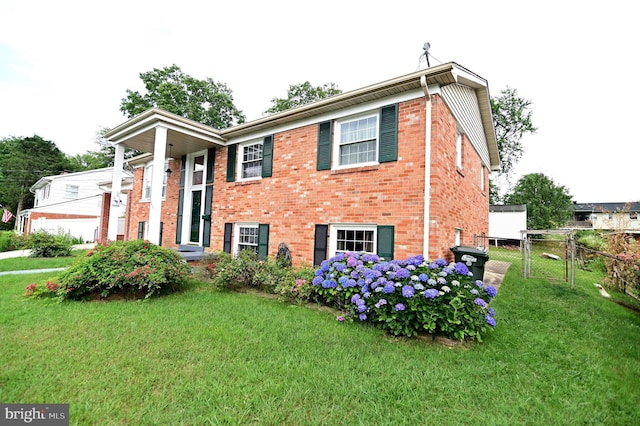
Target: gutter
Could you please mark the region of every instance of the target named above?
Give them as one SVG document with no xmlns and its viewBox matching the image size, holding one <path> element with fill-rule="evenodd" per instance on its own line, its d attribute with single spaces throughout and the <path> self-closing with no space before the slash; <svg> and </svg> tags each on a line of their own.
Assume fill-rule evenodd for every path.
<svg viewBox="0 0 640 426">
<path fill-rule="evenodd" d="M 424 157 L 425 161 L 424 190 L 424 197 L 423 201 L 424 205 L 423 220 L 423 254 L 426 260 L 429 258 L 429 238 L 430 216 L 430 191 L 431 147 L 431 136 L 432 104 L 431 98 L 428 87 L 426 75 L 422 75 L 420 78 L 420 84 L 424 92 L 426 101 L 425 118 L 425 146 Z"/>
</svg>

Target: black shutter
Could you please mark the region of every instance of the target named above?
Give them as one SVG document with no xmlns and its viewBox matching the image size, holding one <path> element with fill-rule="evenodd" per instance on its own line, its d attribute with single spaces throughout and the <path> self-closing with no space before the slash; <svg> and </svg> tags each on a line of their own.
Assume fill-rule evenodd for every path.
<svg viewBox="0 0 640 426">
<path fill-rule="evenodd" d="M 213 189 L 213 185 L 207 185 L 205 188 L 205 202 L 203 218 L 203 233 L 202 238 L 204 247 L 210 247 L 211 231 L 211 225 L 212 203 Z"/>
<path fill-rule="evenodd" d="M 162 246 L 163 230 L 163 222 L 160 222 L 159 242 L 159 246 Z"/>
<path fill-rule="evenodd" d="M 258 229 L 258 249 L 257 253 L 260 260 L 265 260 L 268 255 L 269 233 L 269 224 L 259 224 Z"/>
<path fill-rule="evenodd" d="M 385 260 L 388 261 L 393 259 L 394 255 L 394 226 L 377 226 L 377 254 Z"/>
<path fill-rule="evenodd" d="M 236 161 L 237 145 L 235 144 L 227 147 L 228 151 L 227 160 L 227 168 L 226 181 L 231 182 L 235 181 L 236 167 Z"/>
<path fill-rule="evenodd" d="M 144 233 L 145 223 L 141 221 L 142 222 L 138 222 L 138 234 L 137 238 L 139 239 L 143 239 Z"/>
<path fill-rule="evenodd" d="M 328 121 L 319 124 L 317 151 L 317 170 L 330 170 L 331 166 L 332 135 L 332 121 Z"/>
<path fill-rule="evenodd" d="M 232 244 L 232 234 L 233 224 L 231 223 L 225 223 L 224 226 L 223 248 L 223 251 L 230 254 L 232 252 L 231 248 Z"/>
<path fill-rule="evenodd" d="M 206 184 L 212 184 L 214 181 L 214 174 L 215 156 L 215 152 L 216 152 L 215 148 L 209 148 L 207 153 L 207 157 L 206 180 Z"/>
<path fill-rule="evenodd" d="M 398 104 L 382 107 L 380 111 L 379 146 L 380 146 L 379 159 L 380 163 L 384 162 L 397 161 L 398 141 Z"/>
<path fill-rule="evenodd" d="M 315 224 L 314 245 L 314 253 L 313 266 L 319 266 L 321 262 L 327 259 L 327 252 L 328 230 L 328 225 Z"/>
<path fill-rule="evenodd" d="M 274 139 L 273 134 L 264 138 L 263 145 L 262 170 L 262 176 L 263 178 L 272 176 L 273 160 L 273 153 Z"/>
<path fill-rule="evenodd" d="M 184 154 L 181 158 L 180 173 L 179 187 L 178 198 L 177 215 L 176 230 L 176 236 L 175 240 L 176 244 L 180 244 L 181 242 L 182 225 L 183 213 L 184 191 L 185 182 L 186 176 L 186 157 Z"/>
</svg>

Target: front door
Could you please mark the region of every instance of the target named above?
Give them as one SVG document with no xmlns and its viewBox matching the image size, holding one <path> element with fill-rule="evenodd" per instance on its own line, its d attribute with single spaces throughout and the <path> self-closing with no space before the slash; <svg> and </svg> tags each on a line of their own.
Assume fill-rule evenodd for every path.
<svg viewBox="0 0 640 426">
<path fill-rule="evenodd" d="M 189 186 L 188 191 L 190 202 L 190 218 L 190 224 L 188 228 L 189 238 L 189 243 L 202 245 L 202 240 L 201 236 L 203 208 L 202 197 L 204 178 L 205 180 L 205 153 L 197 153 L 189 156 L 188 161 L 189 172 L 188 179 Z"/>
<path fill-rule="evenodd" d="M 192 192 L 191 220 L 190 235 L 189 241 L 193 243 L 200 243 L 200 228 L 201 196 L 202 190 L 196 190 Z"/>
</svg>

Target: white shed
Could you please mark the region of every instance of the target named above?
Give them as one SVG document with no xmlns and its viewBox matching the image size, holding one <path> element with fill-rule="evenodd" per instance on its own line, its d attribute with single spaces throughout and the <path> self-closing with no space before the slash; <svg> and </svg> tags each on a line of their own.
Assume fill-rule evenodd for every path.
<svg viewBox="0 0 640 426">
<path fill-rule="evenodd" d="M 527 205 L 491 205 L 489 211 L 489 240 L 493 242 L 497 245 L 499 240 L 521 240 L 521 235 L 520 231 L 527 230 Z"/>
</svg>

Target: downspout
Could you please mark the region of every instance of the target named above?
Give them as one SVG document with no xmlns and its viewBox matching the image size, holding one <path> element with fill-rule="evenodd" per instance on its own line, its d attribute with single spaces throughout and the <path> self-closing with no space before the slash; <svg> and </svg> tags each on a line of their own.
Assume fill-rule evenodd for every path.
<svg viewBox="0 0 640 426">
<path fill-rule="evenodd" d="M 424 177 L 424 200 L 423 235 L 423 254 L 425 259 L 429 259 L 429 238 L 430 216 L 430 186 L 431 164 L 431 138 L 432 104 L 427 83 L 426 76 L 422 75 L 420 78 L 420 82 L 426 99 L 425 118 L 425 148 L 424 155 L 425 162 Z"/>
</svg>

